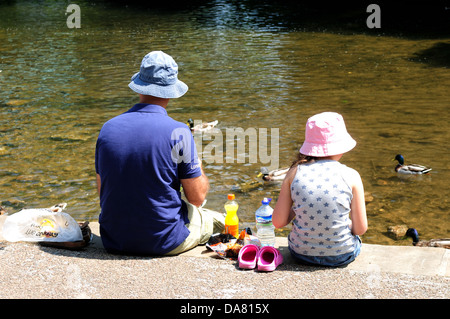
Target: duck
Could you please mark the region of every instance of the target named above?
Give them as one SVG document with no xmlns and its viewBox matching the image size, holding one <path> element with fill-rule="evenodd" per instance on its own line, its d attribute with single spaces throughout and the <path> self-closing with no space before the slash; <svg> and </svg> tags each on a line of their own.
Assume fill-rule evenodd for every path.
<svg viewBox="0 0 450 319">
<path fill-rule="evenodd" d="M 258 175 L 258 177 L 262 177 L 263 180 L 268 181 L 281 181 L 285 178 L 288 171 L 289 171 L 289 167 L 285 168 L 281 168 L 270 171 L 265 167 L 261 167 L 261 171 Z"/>
<path fill-rule="evenodd" d="M 406 237 L 411 237 L 413 240 L 413 245 L 419 247 L 439 247 L 443 248 L 450 249 L 450 238 L 440 239 L 433 239 L 425 241 L 421 240 L 419 240 L 419 235 L 417 230 L 413 228 L 409 228 L 406 233 Z"/>
<path fill-rule="evenodd" d="M 53 212 L 61 212 L 66 208 L 67 204 L 68 203 L 61 203 L 54 205 L 52 207 L 46 208 L 49 210 Z"/>
<path fill-rule="evenodd" d="M 190 128 L 191 132 L 201 132 L 210 130 L 215 127 L 218 124 L 218 120 L 213 121 L 211 122 L 201 123 L 194 126 L 194 121 L 190 118 L 187 122 L 188 127 Z"/>
<path fill-rule="evenodd" d="M 396 165 L 395 170 L 397 173 L 404 174 L 417 174 L 415 175 L 425 174 L 429 173 L 432 169 L 428 167 L 421 165 L 415 164 L 411 164 L 405 165 L 404 162 L 404 158 L 401 154 L 397 154 L 393 161 L 397 160 L 398 162 L 397 167 Z"/>
</svg>

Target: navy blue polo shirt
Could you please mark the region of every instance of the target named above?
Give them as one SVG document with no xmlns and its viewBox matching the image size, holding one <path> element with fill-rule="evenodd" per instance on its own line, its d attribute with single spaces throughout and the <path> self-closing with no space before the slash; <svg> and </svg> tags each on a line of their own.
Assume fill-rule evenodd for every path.
<svg viewBox="0 0 450 319">
<path fill-rule="evenodd" d="M 180 180 L 201 176 L 201 171 L 192 134 L 186 124 L 173 120 L 162 106 L 147 104 L 136 104 L 128 111 L 106 122 L 100 131 L 96 145 L 95 162 L 96 171 L 101 177 L 100 203 L 101 211 L 99 219 L 101 236 L 104 247 L 110 252 L 119 253 L 148 254 L 164 254 L 174 249 L 182 243 L 189 234 L 187 227 L 187 208 L 181 198 L 180 187 Z"/>
</svg>

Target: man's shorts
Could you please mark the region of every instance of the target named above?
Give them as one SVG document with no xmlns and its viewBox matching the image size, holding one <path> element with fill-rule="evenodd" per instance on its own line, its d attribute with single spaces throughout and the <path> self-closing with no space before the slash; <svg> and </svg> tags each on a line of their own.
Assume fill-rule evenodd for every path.
<svg viewBox="0 0 450 319">
<path fill-rule="evenodd" d="M 165 255 L 176 255 L 191 249 L 199 245 L 206 244 L 213 233 L 219 233 L 224 230 L 225 222 L 225 218 L 224 214 L 200 207 L 196 207 L 188 202 L 186 202 L 188 209 L 188 216 L 189 222 L 186 226 L 190 232 L 189 236 L 185 240 L 185 241 L 176 248 Z"/>
</svg>

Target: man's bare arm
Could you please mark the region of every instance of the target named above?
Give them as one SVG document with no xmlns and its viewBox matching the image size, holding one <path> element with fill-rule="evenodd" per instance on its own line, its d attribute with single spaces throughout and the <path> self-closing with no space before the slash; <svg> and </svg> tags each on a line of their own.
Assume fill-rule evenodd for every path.
<svg viewBox="0 0 450 319">
<path fill-rule="evenodd" d="M 208 179 L 204 173 L 202 168 L 202 175 L 198 177 L 186 179 L 181 179 L 181 182 L 186 199 L 192 204 L 196 206 L 201 206 L 206 198 L 206 195 L 209 189 L 209 183 Z"/>
</svg>

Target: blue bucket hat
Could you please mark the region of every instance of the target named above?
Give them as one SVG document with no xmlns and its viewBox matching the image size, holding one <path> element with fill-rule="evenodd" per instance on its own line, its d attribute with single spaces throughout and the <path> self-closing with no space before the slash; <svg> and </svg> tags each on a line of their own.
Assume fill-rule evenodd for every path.
<svg viewBox="0 0 450 319">
<path fill-rule="evenodd" d="M 188 86 L 183 82 L 178 79 L 178 66 L 172 57 L 161 51 L 152 51 L 145 56 L 141 62 L 140 71 L 132 76 L 129 87 L 138 94 L 149 95 L 161 98 L 178 98 L 185 94 L 188 90 Z"/>
</svg>

